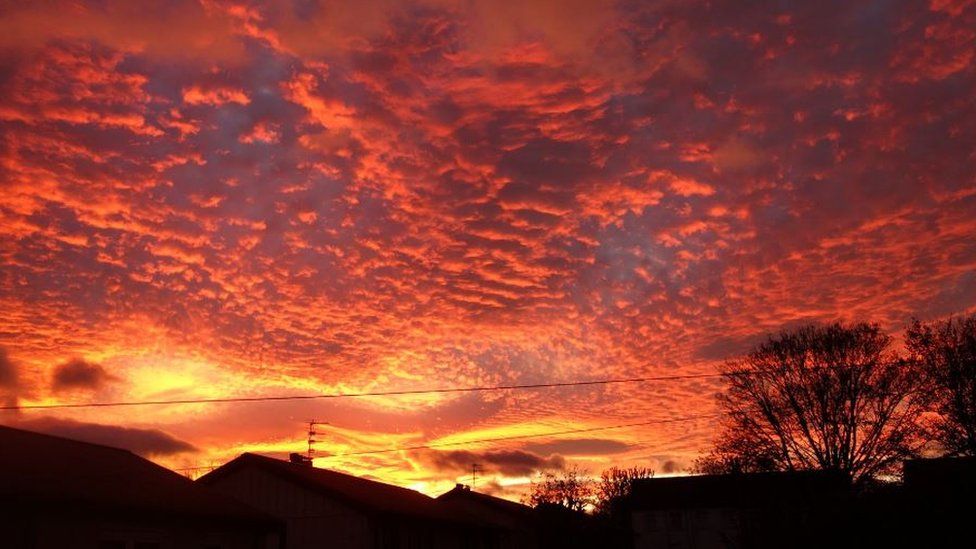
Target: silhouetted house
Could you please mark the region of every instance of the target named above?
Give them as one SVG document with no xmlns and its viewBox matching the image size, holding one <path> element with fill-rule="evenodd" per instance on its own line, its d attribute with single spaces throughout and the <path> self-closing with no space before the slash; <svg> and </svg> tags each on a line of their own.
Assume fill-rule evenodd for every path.
<svg viewBox="0 0 976 549">
<path fill-rule="evenodd" d="M 971 500 L 976 496 L 976 457 L 945 457 L 933 459 L 918 459 L 906 461 L 903 468 L 903 484 L 906 495 L 918 498 L 923 498 L 931 502 L 939 500 L 951 502 L 960 498 Z"/>
<path fill-rule="evenodd" d="M 488 531 L 425 495 L 415 491 L 338 472 L 252 454 L 244 454 L 201 478 L 198 482 L 208 485 L 284 520 L 287 526 L 287 548 L 292 549 L 360 549 L 439 548 L 450 549 L 492 547 L 492 537 Z"/>
<path fill-rule="evenodd" d="M 902 492 L 892 512 L 888 513 L 888 517 L 896 517 L 889 525 L 890 530 L 898 533 L 899 541 L 910 540 L 915 543 L 933 547 L 945 547 L 971 545 L 972 539 L 973 509 L 976 505 L 976 457 L 947 457 L 943 458 L 909 460 L 904 463 Z"/>
<path fill-rule="evenodd" d="M 534 549 L 539 547 L 538 535 L 539 523 L 534 509 L 525 505 L 472 490 L 466 485 L 458 484 L 456 487 L 438 497 L 436 501 L 468 517 L 473 521 L 478 521 L 492 528 L 496 533 L 495 542 L 500 549 Z"/>
<path fill-rule="evenodd" d="M 274 518 L 124 450 L 0 426 L 0 547 L 7 549 L 269 549 L 280 547 L 282 524 Z"/>
<path fill-rule="evenodd" d="M 806 471 L 802 472 L 695 476 L 643 479 L 635 482 L 628 503 L 636 549 L 651 548 L 690 549 L 741 547 L 790 547 L 815 546 L 823 540 L 823 526 L 828 525 L 833 515 L 832 506 L 844 502 L 849 494 L 849 483 L 845 475 L 831 472 Z"/>
</svg>

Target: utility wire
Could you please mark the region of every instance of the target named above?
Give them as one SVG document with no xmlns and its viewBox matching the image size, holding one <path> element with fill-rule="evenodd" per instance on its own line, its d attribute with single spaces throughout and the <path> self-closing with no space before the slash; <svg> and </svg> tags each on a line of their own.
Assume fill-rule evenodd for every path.
<svg viewBox="0 0 976 549">
<path fill-rule="evenodd" d="M 667 419 L 654 420 L 599 427 L 575 429 L 520 435 L 460 441 L 409 446 L 387 449 L 350 452 L 320 456 L 323 459 L 377 454 L 455 446 L 493 442 L 539 438 L 544 438 L 569 434 L 586 433 L 657 424 L 673 423 L 687 421 L 717 418 L 718 414 L 698 415 Z"/>
<path fill-rule="evenodd" d="M 605 379 L 580 381 L 465 387 L 453 387 L 429 389 L 416 389 L 337 393 L 325 393 L 305 395 L 281 395 L 246 397 L 205 398 L 161 400 L 92 402 L 14 405 L 0 406 L 0 411 L 14 410 L 18 411 L 33 410 L 101 408 L 193 404 L 239 403 L 319 400 L 346 398 L 381 397 L 480 392 L 575 387 L 635 383 L 657 382 L 724 377 L 722 373 L 694 374 Z"/>
<path fill-rule="evenodd" d="M 665 419 L 661 419 L 588 428 L 570 429 L 529 434 L 449 442 L 407 446 L 394 448 L 349 452 L 320 456 L 315 459 L 326 459 L 370 455 L 446 447 L 538 438 L 545 438 L 569 434 L 587 433 L 658 424 L 663 424 L 717 418 L 720 414 L 708 414 L 704 415 L 696 415 Z M 215 468 L 210 466 L 202 466 L 176 469 L 176 471 L 185 472 Z"/>
</svg>

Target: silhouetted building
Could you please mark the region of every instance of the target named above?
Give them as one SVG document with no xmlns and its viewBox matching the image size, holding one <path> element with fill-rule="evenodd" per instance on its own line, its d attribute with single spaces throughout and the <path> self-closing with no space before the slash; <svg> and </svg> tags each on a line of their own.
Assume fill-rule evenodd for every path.
<svg viewBox="0 0 976 549">
<path fill-rule="evenodd" d="M 534 509 L 525 505 L 472 490 L 467 486 L 460 484 L 437 498 L 438 502 L 467 516 L 473 521 L 479 521 L 495 530 L 497 546 L 501 549 L 534 549 L 539 547 L 539 521 Z"/>
<path fill-rule="evenodd" d="M 285 461 L 252 454 L 244 454 L 197 480 L 284 520 L 287 526 L 287 548 L 292 549 L 398 549 L 429 548 L 433 549 L 488 548 L 496 546 L 493 533 L 425 495 L 415 491 L 334 471 L 313 467 L 309 464 Z"/>
<path fill-rule="evenodd" d="M 976 457 L 946 457 L 931 459 L 918 459 L 906 461 L 903 470 L 904 488 L 906 495 L 917 498 L 922 498 L 932 501 L 951 501 L 961 498 L 972 500 L 976 495 Z"/>
<path fill-rule="evenodd" d="M 8 549 L 272 549 L 280 547 L 281 523 L 270 516 L 124 450 L 0 426 L 0 547 Z"/>
<path fill-rule="evenodd" d="M 713 475 L 645 479 L 635 481 L 627 506 L 630 512 L 635 548 L 695 549 L 741 547 L 786 547 L 815 546 L 823 539 L 821 529 L 832 515 L 832 505 L 844 502 L 849 495 L 849 483 L 845 475 L 831 472 L 808 471 L 804 472 Z"/>
<path fill-rule="evenodd" d="M 892 541 L 900 544 L 907 540 L 917 546 L 938 547 L 958 547 L 972 544 L 973 509 L 976 505 L 976 457 L 941 458 L 908 460 L 904 463 L 902 488 L 890 498 L 876 497 L 871 502 L 865 501 L 862 506 L 872 510 L 882 528 L 893 533 Z"/>
</svg>

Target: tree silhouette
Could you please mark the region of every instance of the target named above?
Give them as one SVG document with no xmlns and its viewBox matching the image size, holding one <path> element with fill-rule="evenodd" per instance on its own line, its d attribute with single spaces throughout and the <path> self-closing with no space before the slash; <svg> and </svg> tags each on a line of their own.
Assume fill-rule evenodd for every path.
<svg viewBox="0 0 976 549">
<path fill-rule="evenodd" d="M 906 345 L 912 359 L 919 364 L 934 393 L 933 410 L 939 415 L 935 422 L 934 437 L 944 448 L 948 454 L 976 456 L 976 314 L 969 316 L 925 324 L 915 319 L 906 332 Z"/>
<path fill-rule="evenodd" d="M 557 505 L 575 511 L 584 511 L 593 501 L 593 482 L 586 476 L 586 472 L 575 466 L 559 473 L 547 472 L 540 475 L 540 480 L 532 482 L 532 490 L 527 500 L 528 504 L 534 507 L 549 505 Z"/>
<path fill-rule="evenodd" d="M 719 397 L 726 416 L 724 429 L 709 454 L 697 461 L 695 470 L 705 473 L 819 469 L 841 471 L 857 482 L 892 473 L 901 460 L 916 456 L 924 441 L 917 420 L 925 408 L 925 398 L 912 362 L 900 359 L 891 349 L 891 338 L 876 325 L 864 323 L 845 325 L 835 323 L 828 325 L 812 325 L 772 336 L 743 358 L 727 361 L 723 372 L 729 390 Z"/>
<path fill-rule="evenodd" d="M 638 466 L 627 468 L 620 468 L 615 466 L 603 471 L 595 489 L 595 507 L 597 514 L 608 516 L 612 513 L 614 506 L 631 493 L 632 485 L 635 480 L 641 479 L 652 478 L 656 472 L 652 469 Z"/>
</svg>

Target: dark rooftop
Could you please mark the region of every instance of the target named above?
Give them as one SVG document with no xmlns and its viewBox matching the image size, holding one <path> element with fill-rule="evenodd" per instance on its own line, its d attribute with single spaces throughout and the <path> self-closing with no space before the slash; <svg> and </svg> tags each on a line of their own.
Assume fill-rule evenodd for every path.
<svg viewBox="0 0 976 549">
<path fill-rule="evenodd" d="M 164 514 L 225 519 L 250 523 L 273 522 L 272 518 L 246 505 L 206 487 L 198 485 L 183 476 L 123 449 L 78 441 L 4 426 L 0 426 L 0 503 L 15 504 L 17 510 L 43 509 L 53 511 L 58 509 L 85 510 L 145 511 Z"/>
<path fill-rule="evenodd" d="M 497 511 L 516 515 L 527 516 L 532 514 L 533 510 L 532 508 L 522 504 L 501 498 L 475 491 L 466 486 L 458 484 L 451 490 L 437 497 L 437 501 L 446 502 L 461 499 L 476 502 L 480 504 L 491 508 Z"/>
<path fill-rule="evenodd" d="M 464 521 L 460 515 L 438 504 L 433 498 L 416 491 L 335 471 L 249 453 L 245 453 L 199 479 L 204 484 L 211 483 L 242 467 L 251 466 L 260 468 L 300 486 L 326 495 L 368 512 L 389 513 L 436 520 Z"/>
<path fill-rule="evenodd" d="M 824 498 L 840 496 L 848 492 L 849 484 L 846 476 L 839 472 L 827 471 L 800 471 L 741 474 L 711 475 L 654 478 L 635 481 L 630 504 L 637 509 L 742 507 L 759 507 L 788 502 L 808 503 Z"/>
</svg>

